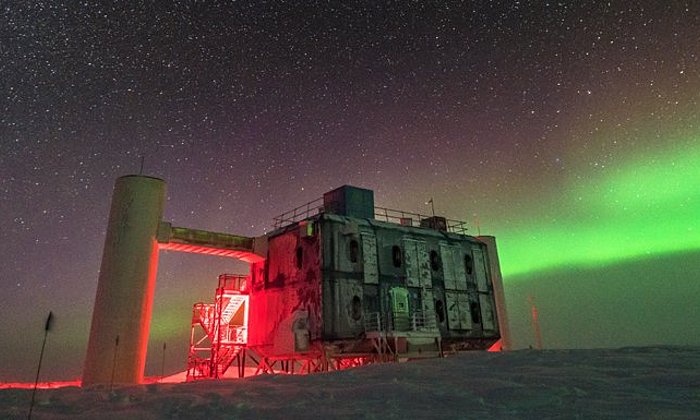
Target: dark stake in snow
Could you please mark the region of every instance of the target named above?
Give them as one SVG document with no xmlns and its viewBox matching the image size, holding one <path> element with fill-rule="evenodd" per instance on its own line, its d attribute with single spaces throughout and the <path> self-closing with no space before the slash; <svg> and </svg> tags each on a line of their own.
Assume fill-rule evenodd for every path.
<svg viewBox="0 0 700 420">
<path fill-rule="evenodd" d="M 31 419 L 34 404 L 35 400 L 36 391 L 38 383 L 46 344 L 48 333 L 50 329 L 53 316 L 51 310 L 48 315 L 46 320 L 45 327 L 44 336 L 41 349 L 40 354 L 35 381 L 31 398 L 30 406 L 28 415 L 28 419 Z"/>
</svg>

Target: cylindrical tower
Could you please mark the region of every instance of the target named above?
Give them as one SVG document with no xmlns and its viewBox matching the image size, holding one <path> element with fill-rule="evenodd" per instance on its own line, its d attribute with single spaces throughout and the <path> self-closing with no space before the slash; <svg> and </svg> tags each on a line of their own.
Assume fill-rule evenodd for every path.
<svg viewBox="0 0 700 420">
<path fill-rule="evenodd" d="M 143 381 L 158 258 L 157 232 L 162 216 L 166 186 L 163 180 L 145 176 L 130 175 L 118 178 L 115 184 L 97 289 L 90 334 L 82 381 L 83 386 L 95 384 L 137 384 Z"/>
</svg>

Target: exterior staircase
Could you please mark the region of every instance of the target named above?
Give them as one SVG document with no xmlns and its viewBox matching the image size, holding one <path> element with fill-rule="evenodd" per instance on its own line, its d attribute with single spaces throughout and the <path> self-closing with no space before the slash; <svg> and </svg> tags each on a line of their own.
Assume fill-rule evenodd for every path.
<svg viewBox="0 0 700 420">
<path fill-rule="evenodd" d="M 223 376 L 236 358 L 244 352 L 247 342 L 248 303 L 250 298 L 245 290 L 245 276 L 237 276 L 225 274 L 219 276 L 219 284 L 217 288 L 214 303 L 196 303 L 193 308 L 192 329 L 187 376 L 188 380 L 211 378 L 219 378 Z M 196 332 L 204 332 L 202 337 L 197 336 Z M 239 365 L 243 359 L 239 358 Z"/>
</svg>

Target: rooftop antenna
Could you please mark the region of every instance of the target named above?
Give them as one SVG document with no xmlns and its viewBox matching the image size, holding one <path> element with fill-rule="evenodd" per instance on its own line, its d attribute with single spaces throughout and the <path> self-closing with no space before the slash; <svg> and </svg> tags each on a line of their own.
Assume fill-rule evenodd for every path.
<svg viewBox="0 0 700 420">
<path fill-rule="evenodd" d="M 431 197 L 427 204 L 429 204 L 431 205 L 432 215 L 433 219 L 435 217 L 435 213 L 433 197 Z"/>
<path fill-rule="evenodd" d="M 143 175 L 143 171 L 145 158 L 145 155 L 141 155 L 140 160 L 140 166 L 139 175 Z"/>
</svg>

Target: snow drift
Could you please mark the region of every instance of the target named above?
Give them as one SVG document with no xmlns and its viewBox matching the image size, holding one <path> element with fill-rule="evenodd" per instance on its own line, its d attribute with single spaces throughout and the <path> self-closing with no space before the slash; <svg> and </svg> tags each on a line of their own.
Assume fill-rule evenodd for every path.
<svg viewBox="0 0 700 420">
<path fill-rule="evenodd" d="M 524 350 L 501 353 L 473 352 L 447 358 L 368 366 L 349 370 L 304 376 L 268 375 L 242 379 L 174 384 L 156 384 L 114 388 L 111 392 L 105 387 L 44 389 L 38 390 L 34 418 L 268 418 L 534 418 L 551 417 L 566 418 L 617 417 L 690 418 L 700 413 L 700 347 L 647 347 L 597 350 Z M 32 389 L 1 389 L 0 394 L 0 418 L 26 418 Z"/>
</svg>

